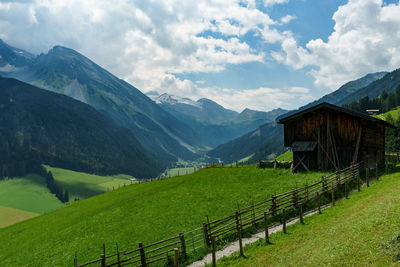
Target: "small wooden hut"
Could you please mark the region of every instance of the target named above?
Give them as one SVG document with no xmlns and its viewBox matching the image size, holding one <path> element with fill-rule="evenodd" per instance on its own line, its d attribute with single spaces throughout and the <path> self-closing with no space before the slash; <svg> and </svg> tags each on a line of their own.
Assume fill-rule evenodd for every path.
<svg viewBox="0 0 400 267">
<path fill-rule="evenodd" d="M 279 120 L 279 123 L 284 124 L 284 146 L 292 148 L 293 154 L 293 171 L 300 170 L 320 170 L 337 169 L 347 167 L 353 162 L 365 161 L 372 167 L 385 161 L 385 127 L 396 127 L 382 120 L 357 112 L 324 102 L 322 103 L 288 116 Z"/>
</svg>

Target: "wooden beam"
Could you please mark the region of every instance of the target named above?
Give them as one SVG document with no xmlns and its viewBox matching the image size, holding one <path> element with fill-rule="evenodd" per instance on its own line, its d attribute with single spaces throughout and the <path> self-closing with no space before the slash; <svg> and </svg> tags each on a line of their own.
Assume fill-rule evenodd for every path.
<svg viewBox="0 0 400 267">
<path fill-rule="evenodd" d="M 333 165 L 334 163 L 330 157 L 329 156 L 329 155 L 323 147 L 319 141 L 315 136 L 315 135 L 314 133 L 314 137 L 317 142 L 321 147 L 322 151 L 326 154 L 328 161 L 329 159 L 332 163 Z"/>
<path fill-rule="evenodd" d="M 361 125 L 359 130 L 357 140 L 355 152 L 353 157 L 353 161 L 351 162 L 355 163 L 356 163 L 356 162 L 358 158 L 358 156 L 360 144 L 362 132 L 362 127 L 363 129 L 362 125 Z"/>
<path fill-rule="evenodd" d="M 302 160 L 303 160 L 305 156 L 303 156 L 300 160 L 300 157 L 296 155 L 296 156 L 299 160 L 299 161 L 293 169 L 292 172 L 294 173 L 297 168 L 302 162 Z"/>
</svg>

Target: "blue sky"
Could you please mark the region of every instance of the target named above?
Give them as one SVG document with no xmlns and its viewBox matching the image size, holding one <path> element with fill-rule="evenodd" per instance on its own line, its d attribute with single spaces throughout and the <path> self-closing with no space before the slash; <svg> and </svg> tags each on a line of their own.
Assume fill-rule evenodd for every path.
<svg viewBox="0 0 400 267">
<path fill-rule="evenodd" d="M 334 90 L 344 83 L 361 77 L 372 72 L 393 70 L 400 66 L 400 9 L 398 0 L 259 0 L 206 0 L 190 1 L 172 0 L 156 1 L 56 0 L 0 1 L 0 38 L 12 45 L 37 54 L 48 51 L 53 45 L 63 45 L 77 50 L 119 77 L 131 83 L 143 92 L 155 91 L 196 99 L 207 97 L 229 108 L 240 111 L 246 108 L 269 110 L 279 107 L 290 109 L 297 108 Z"/>
</svg>

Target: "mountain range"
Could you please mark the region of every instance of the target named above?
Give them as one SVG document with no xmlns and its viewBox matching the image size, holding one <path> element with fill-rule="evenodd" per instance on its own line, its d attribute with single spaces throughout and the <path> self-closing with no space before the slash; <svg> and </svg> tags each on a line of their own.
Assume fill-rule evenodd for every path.
<svg viewBox="0 0 400 267">
<path fill-rule="evenodd" d="M 196 146 L 201 146 L 200 137 L 189 127 L 164 110 L 136 88 L 113 75 L 74 50 L 60 46 L 56 46 L 47 53 L 34 56 L 20 49 L 14 48 L 0 41 L 0 54 L 2 61 L 0 67 L 0 76 L 15 78 L 44 89 L 69 96 L 89 105 L 113 119 L 118 125 L 128 128 L 139 141 L 145 149 L 165 167 L 179 158 L 188 159 L 195 159 Z"/>
<path fill-rule="evenodd" d="M 284 151 L 282 140 L 282 127 L 273 121 L 298 111 L 278 109 L 267 112 L 245 109 L 240 113 L 226 108 L 211 100 L 203 98 L 196 101 L 168 94 L 160 94 L 151 91 L 145 95 L 133 86 L 112 74 L 76 51 L 56 45 L 46 54 L 35 55 L 7 44 L 0 40 L 0 76 L 11 77 L 44 89 L 73 98 L 83 105 L 87 105 L 112 121 L 118 129 L 126 128 L 132 136 L 128 138 L 133 150 L 138 151 L 137 155 L 142 155 L 148 166 L 154 166 L 153 170 L 158 173 L 180 159 L 187 160 L 194 160 L 206 153 L 213 160 L 222 160 L 227 163 L 237 161 L 252 154 L 252 162 Z M 377 97 L 383 89 L 389 92 L 395 90 L 400 82 L 400 70 L 389 72 L 380 72 L 367 75 L 359 79 L 346 83 L 337 90 L 299 109 L 301 110 L 322 102 L 342 105 L 364 97 Z M 140 165 L 147 165 L 141 161 Z"/>
<path fill-rule="evenodd" d="M 194 101 L 190 99 L 164 93 L 160 95 L 153 91 L 146 94 L 152 99 L 162 108 L 192 128 L 197 133 L 201 136 L 202 143 L 212 148 L 232 140 L 258 128 L 261 125 L 274 121 L 278 116 L 287 112 L 287 110 L 281 109 L 277 109 L 267 112 L 246 109 L 239 113 L 235 111 L 227 109 L 215 102 L 211 100 L 204 98 Z"/>
</svg>

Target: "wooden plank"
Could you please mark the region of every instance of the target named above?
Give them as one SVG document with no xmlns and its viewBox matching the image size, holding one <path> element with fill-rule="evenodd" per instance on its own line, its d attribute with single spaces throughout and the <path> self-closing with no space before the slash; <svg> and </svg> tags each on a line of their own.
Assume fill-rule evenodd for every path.
<svg viewBox="0 0 400 267">
<path fill-rule="evenodd" d="M 358 155 L 359 151 L 361 138 L 362 132 L 362 127 L 361 125 L 358 133 L 358 134 L 356 146 L 355 152 L 353 157 L 353 161 L 351 162 L 356 163 L 357 159 L 358 159 Z"/>
</svg>

